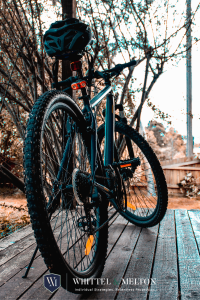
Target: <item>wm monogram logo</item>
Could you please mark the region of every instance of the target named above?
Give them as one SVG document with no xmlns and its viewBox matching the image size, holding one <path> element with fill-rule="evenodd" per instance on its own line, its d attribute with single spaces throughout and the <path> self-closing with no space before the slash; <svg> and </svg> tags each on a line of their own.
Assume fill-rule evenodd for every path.
<svg viewBox="0 0 200 300">
<path fill-rule="evenodd" d="M 52 274 L 54 273 L 42 276 L 44 277 L 44 287 L 50 291 L 52 293 L 60 287 L 60 280 L 61 282 L 60 278 L 61 276 L 56 274 Z"/>
</svg>

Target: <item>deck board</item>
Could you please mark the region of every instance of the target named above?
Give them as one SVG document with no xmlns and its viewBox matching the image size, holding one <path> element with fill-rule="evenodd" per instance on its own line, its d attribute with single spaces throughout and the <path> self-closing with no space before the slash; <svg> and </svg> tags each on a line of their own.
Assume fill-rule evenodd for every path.
<svg viewBox="0 0 200 300">
<path fill-rule="evenodd" d="M 152 282 L 149 296 L 149 300 L 162 299 L 169 300 L 173 299 L 177 299 L 178 295 L 178 276 L 177 265 L 176 244 L 175 227 L 174 214 L 174 210 L 168 210 L 163 220 L 160 225 L 157 245 L 156 249 L 155 258 L 152 275 L 152 278 L 155 279 L 156 284 Z"/>
<path fill-rule="evenodd" d="M 188 211 L 189 216 L 192 227 L 196 241 L 199 253 L 200 251 L 200 211 L 196 210 L 197 211 Z"/>
<path fill-rule="evenodd" d="M 29 225 L 27 226 L 22 228 L 13 233 L 8 236 L 3 238 L 0 242 L 0 253 L 1 255 L 1 251 L 11 246 L 15 243 L 16 243 L 24 238 L 25 238 L 33 233 L 31 225 Z"/>
<path fill-rule="evenodd" d="M 186 210 L 177 210 L 175 213 L 176 226 L 177 242 L 178 256 L 179 274 L 180 280 L 181 300 L 188 299 L 200 299 L 200 264 L 199 253 L 189 218 L 188 214 Z"/>
<path fill-rule="evenodd" d="M 156 244 L 157 237 L 158 233 L 158 225 L 151 228 L 143 228 L 136 246 L 132 254 L 124 277 L 124 281 L 121 282 L 121 287 L 118 294 L 117 299 L 131 299 L 131 297 L 134 293 L 134 299 L 142 300 L 146 300 L 147 293 L 148 287 L 148 281 L 151 276 L 151 272 Z"/>
<path fill-rule="evenodd" d="M 77 300 L 86 299 L 90 300 L 117 299 L 146 299 L 151 300 L 156 299 L 177 299 L 181 294 L 181 300 L 188 299 L 200 299 L 200 259 L 199 255 L 200 245 L 200 211 L 196 210 L 168 210 L 162 222 L 158 225 L 152 228 L 142 229 L 129 223 L 120 216 L 110 222 L 109 233 L 107 257 L 105 267 L 101 278 L 108 278 L 110 286 L 98 285 L 97 289 L 110 289 L 110 291 L 96 291 L 89 295 L 77 294 L 70 293 L 61 288 L 52 294 L 43 287 L 43 275 L 49 273 L 39 252 L 38 253 L 27 278 L 22 279 L 32 254 L 36 246 L 31 226 L 22 229 L 5 238 L 0 241 L 0 299 L 46 299 L 59 300 L 64 299 Z M 143 278 L 143 284 L 139 283 L 139 278 Z M 151 278 L 154 280 L 149 284 Z"/>
</svg>

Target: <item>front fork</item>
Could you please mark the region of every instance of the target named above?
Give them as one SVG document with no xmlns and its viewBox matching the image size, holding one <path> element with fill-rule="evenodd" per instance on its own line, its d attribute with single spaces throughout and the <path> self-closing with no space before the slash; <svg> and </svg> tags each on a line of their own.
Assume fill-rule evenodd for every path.
<svg viewBox="0 0 200 300">
<path fill-rule="evenodd" d="M 113 95 L 110 93 L 107 97 L 106 107 L 105 122 L 105 136 L 104 155 L 104 166 L 112 165 L 114 161 L 114 142 L 115 122 L 115 105 Z"/>
<path fill-rule="evenodd" d="M 61 192 L 59 191 L 58 193 L 58 191 L 60 187 L 60 182 L 63 176 L 63 172 L 66 172 L 66 168 L 70 166 L 66 166 L 66 160 L 69 164 L 68 158 L 74 159 L 71 157 L 69 157 L 69 153 L 72 154 L 71 151 L 70 151 L 73 146 L 72 144 L 74 135 L 74 130 L 71 123 L 71 121 L 68 117 L 66 124 L 68 135 L 67 141 L 65 147 L 63 154 L 58 171 L 57 176 L 54 182 L 53 183 L 52 195 L 49 197 L 49 201 L 47 205 L 47 210 L 50 216 L 53 213 L 56 208 L 58 203 L 61 196 Z M 69 188 L 69 192 L 72 188 L 72 185 L 70 190 Z M 67 188 L 68 187 L 65 187 L 65 191 Z M 57 194 L 55 197 L 53 196 L 56 194 Z"/>
</svg>

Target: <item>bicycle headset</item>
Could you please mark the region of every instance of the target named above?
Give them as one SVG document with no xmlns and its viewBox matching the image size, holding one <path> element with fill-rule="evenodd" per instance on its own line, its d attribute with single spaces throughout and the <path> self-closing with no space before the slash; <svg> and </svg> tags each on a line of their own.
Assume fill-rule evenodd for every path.
<svg viewBox="0 0 200 300">
<path fill-rule="evenodd" d="M 77 19 L 73 18 L 63 20 L 54 22 L 50 26 L 49 30 L 46 31 L 44 35 L 44 44 L 45 50 L 50 57 L 55 56 L 59 58 L 64 58 L 68 59 L 72 55 L 80 52 L 84 50 L 87 45 L 91 42 L 92 38 L 92 33 L 90 27 Z"/>
</svg>

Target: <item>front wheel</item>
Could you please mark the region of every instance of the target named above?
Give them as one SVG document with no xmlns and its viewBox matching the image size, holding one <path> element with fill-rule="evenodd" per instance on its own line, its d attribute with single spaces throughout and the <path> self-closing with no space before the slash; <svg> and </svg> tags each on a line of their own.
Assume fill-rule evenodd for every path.
<svg viewBox="0 0 200 300">
<path fill-rule="evenodd" d="M 154 152 L 145 139 L 131 127 L 121 122 L 115 122 L 115 136 L 114 155 L 115 163 L 118 162 L 118 168 L 117 173 L 119 173 L 121 178 L 120 190 L 118 194 L 121 198 L 116 205 L 121 207 L 120 212 L 127 220 L 136 225 L 143 227 L 150 227 L 159 223 L 164 216 L 167 208 L 168 200 L 168 192 L 166 183 L 162 168 Z M 105 127 L 104 124 L 98 128 L 98 134 L 99 142 L 102 153 L 104 149 L 105 131 Z M 120 161 L 126 161 L 134 158 L 137 158 L 140 163 L 139 165 L 125 166 L 120 165 Z"/>
<path fill-rule="evenodd" d="M 75 168 L 88 174 L 91 174 L 90 157 L 90 136 L 86 135 L 84 118 L 80 121 L 82 114 L 78 107 L 68 95 L 60 91 L 50 91 L 41 96 L 35 104 L 28 120 L 24 150 L 25 185 L 29 211 L 35 236 L 39 249 L 50 272 L 61 275 L 61 282 L 62 286 L 72 292 L 81 293 L 80 287 L 83 288 L 85 279 L 88 285 L 92 279 L 100 277 L 104 267 L 107 248 L 108 229 L 107 225 L 101 230 L 92 235 L 89 225 L 97 228 L 103 224 L 108 218 L 107 209 L 107 204 L 104 200 L 99 204 L 94 206 L 90 205 L 90 209 L 86 209 L 86 205 L 88 201 L 87 194 L 81 203 L 77 203 L 74 196 L 72 184 L 72 173 Z"/>
</svg>

